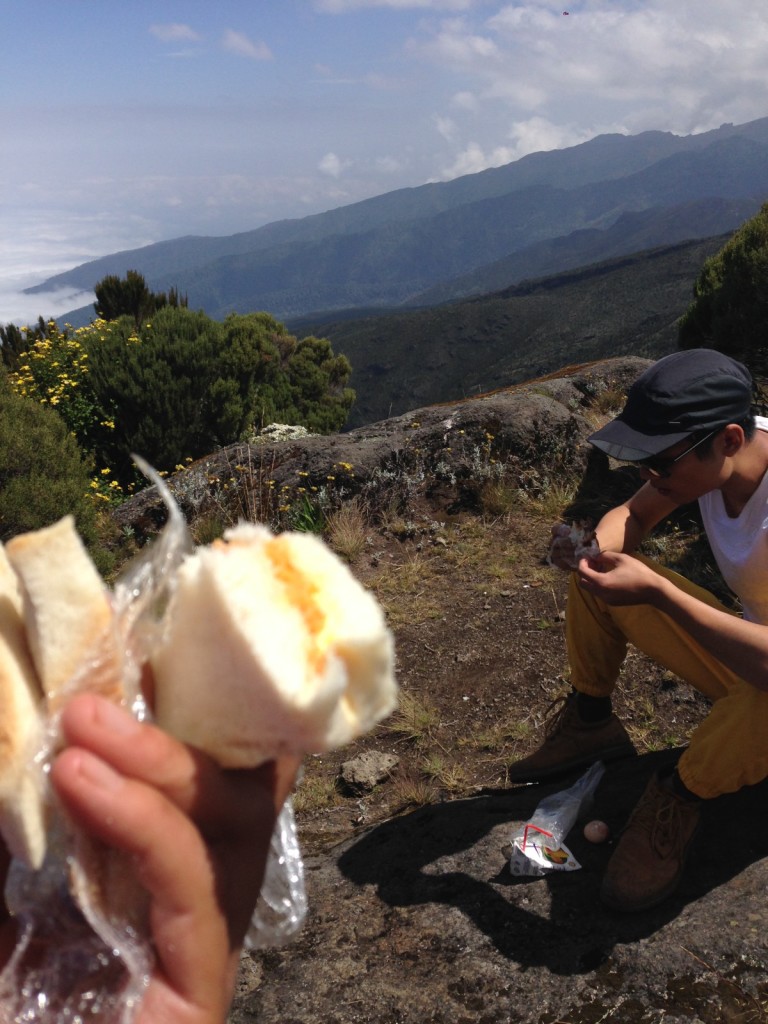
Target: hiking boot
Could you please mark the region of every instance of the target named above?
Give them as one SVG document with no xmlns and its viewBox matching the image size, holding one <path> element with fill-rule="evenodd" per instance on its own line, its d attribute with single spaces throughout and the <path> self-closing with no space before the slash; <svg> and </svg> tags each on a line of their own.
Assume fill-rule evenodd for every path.
<svg viewBox="0 0 768 1024">
<path fill-rule="evenodd" d="M 654 775 L 634 810 L 608 864 L 601 888 L 601 899 L 610 908 L 621 911 L 638 911 L 656 906 L 675 890 L 683 873 L 686 857 L 698 825 L 701 811 L 700 802 L 685 800 L 666 787 Z"/>
<path fill-rule="evenodd" d="M 545 726 L 545 738 L 543 744 L 531 755 L 509 765 L 508 778 L 511 783 L 521 783 L 541 781 L 557 777 L 579 767 L 587 767 L 598 760 L 608 761 L 636 754 L 635 749 L 624 727 L 614 713 L 599 723 L 586 722 L 579 714 L 577 707 L 577 693 L 573 692 L 565 697 L 561 697 L 550 705 Z"/>
</svg>

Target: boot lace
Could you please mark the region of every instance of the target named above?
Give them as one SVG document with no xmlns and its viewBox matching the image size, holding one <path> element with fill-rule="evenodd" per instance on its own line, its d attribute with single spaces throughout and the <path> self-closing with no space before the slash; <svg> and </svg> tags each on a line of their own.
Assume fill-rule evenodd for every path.
<svg viewBox="0 0 768 1024">
<path fill-rule="evenodd" d="M 544 728 L 544 735 L 547 740 L 558 734 L 561 730 L 570 716 L 574 703 L 572 694 L 565 694 L 556 698 L 549 704 L 545 713 Z"/>
<path fill-rule="evenodd" d="M 688 807 L 672 793 L 664 790 L 659 784 L 637 807 L 631 819 L 632 826 L 644 830 L 648 835 L 651 847 L 658 856 L 664 858 L 682 856 L 691 834 L 693 824 L 698 816 L 698 809 L 692 806 Z"/>
</svg>

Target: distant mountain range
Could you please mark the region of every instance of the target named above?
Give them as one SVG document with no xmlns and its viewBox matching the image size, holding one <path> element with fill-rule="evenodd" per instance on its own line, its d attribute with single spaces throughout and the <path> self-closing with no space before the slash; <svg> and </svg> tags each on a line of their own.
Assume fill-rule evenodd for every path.
<svg viewBox="0 0 768 1024">
<path fill-rule="evenodd" d="M 60 286 L 90 289 L 105 276 L 139 270 L 154 291 L 175 288 L 188 295 L 190 306 L 218 319 L 230 312 L 268 311 L 286 323 L 294 334 L 325 336 L 351 360 L 357 400 L 348 423 L 352 427 L 544 375 L 569 365 L 627 353 L 655 358 L 676 348 L 678 320 L 692 299 L 693 284 L 707 258 L 768 199 L 768 117 L 741 126 L 727 125 L 687 138 L 654 131 L 635 136 L 606 135 L 567 150 L 533 154 L 511 164 L 447 182 L 403 189 L 318 215 L 272 223 L 252 231 L 221 238 L 184 237 L 104 257 L 50 278 L 29 292 L 42 292 Z M 93 319 L 92 305 L 59 318 L 78 326 Z"/>
<path fill-rule="evenodd" d="M 175 287 L 188 295 L 190 305 L 218 319 L 230 312 L 266 310 L 282 320 L 330 311 L 432 304 L 478 294 L 645 249 L 728 232 L 754 214 L 768 195 L 768 117 L 739 126 L 724 125 L 714 131 L 685 137 L 650 131 L 636 136 L 606 135 L 564 150 L 532 154 L 511 164 L 446 182 L 400 190 L 314 216 L 277 222 L 229 237 L 184 237 L 106 256 L 50 278 L 28 292 L 44 292 L 60 286 L 90 289 L 106 275 L 138 269 L 154 291 Z"/>
</svg>

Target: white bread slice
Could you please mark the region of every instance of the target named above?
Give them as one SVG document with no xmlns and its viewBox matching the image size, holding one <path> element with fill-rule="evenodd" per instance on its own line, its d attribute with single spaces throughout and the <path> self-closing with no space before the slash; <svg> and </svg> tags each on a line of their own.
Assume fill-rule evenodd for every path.
<svg viewBox="0 0 768 1024">
<path fill-rule="evenodd" d="M 67 516 L 51 526 L 17 536 L 6 544 L 7 556 L 20 581 L 23 600 L 23 617 L 34 664 L 48 702 L 48 712 L 55 712 L 60 705 L 65 689 L 74 679 L 87 677 L 88 689 L 118 700 L 121 696 L 122 655 L 114 633 L 114 620 L 109 593 L 77 533 L 72 516 Z"/>
<path fill-rule="evenodd" d="M 22 601 L 17 579 L 7 560 L 4 548 L 0 547 L 0 707 L 2 711 L 0 718 L 0 831 L 12 855 L 36 870 L 42 864 L 46 846 L 46 817 L 43 796 L 43 775 L 34 762 L 34 758 L 41 748 L 43 735 L 42 690 L 34 669 L 26 641 L 21 612 Z"/>
<path fill-rule="evenodd" d="M 283 752 L 319 753 L 353 740 L 392 711 L 396 702 L 393 643 L 380 606 L 322 541 L 310 534 L 286 533 L 276 536 L 262 526 L 242 524 L 226 533 L 224 540 L 193 553 L 182 564 L 167 612 L 165 638 L 151 658 L 155 681 L 155 713 L 159 725 L 177 737 L 207 752 L 225 767 L 253 767 Z"/>
<path fill-rule="evenodd" d="M 118 702 L 123 698 L 124 652 L 108 591 L 76 531 L 73 518 L 68 516 L 49 527 L 14 537 L 6 546 L 8 560 L 18 576 L 22 598 L 23 622 L 34 663 L 45 694 L 48 716 L 54 715 L 75 691 L 97 692 Z M 97 933 L 108 942 L 112 921 L 127 921 L 136 928 L 146 913 L 147 897 L 136 879 L 128 857 L 76 830 L 72 837 L 75 855 L 68 860 L 70 888 L 74 899 Z M 30 775 L 29 763 L 21 760 L 20 769 Z"/>
</svg>

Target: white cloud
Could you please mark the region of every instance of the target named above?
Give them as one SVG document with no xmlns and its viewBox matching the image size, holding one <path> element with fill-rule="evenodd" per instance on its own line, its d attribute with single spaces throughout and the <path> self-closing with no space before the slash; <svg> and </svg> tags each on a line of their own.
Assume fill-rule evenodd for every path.
<svg viewBox="0 0 768 1024">
<path fill-rule="evenodd" d="M 159 39 L 164 42 L 195 42 L 200 41 L 202 37 L 188 25 L 179 23 L 171 23 L 163 24 L 157 23 L 150 26 L 149 31 Z"/>
<path fill-rule="evenodd" d="M 454 71 L 462 69 L 479 72 L 485 62 L 497 60 L 501 55 L 496 43 L 488 33 L 483 34 L 473 31 L 467 18 L 451 18 L 442 22 L 431 40 L 423 44 L 419 44 L 412 40 L 408 44 L 408 49 L 415 54 L 422 54 Z"/>
<path fill-rule="evenodd" d="M 593 138 L 594 132 L 569 125 L 565 126 L 552 123 L 545 118 L 534 117 L 526 121 L 513 122 L 508 134 L 513 141 L 510 160 L 516 160 L 530 153 L 554 150 L 577 145 Z"/>
<path fill-rule="evenodd" d="M 652 0 L 625 9 L 593 0 L 566 16 L 550 3 L 510 3 L 499 7 L 494 15 L 478 25 L 466 18 L 445 19 L 419 42 L 412 41 L 411 50 L 446 70 L 461 71 L 475 78 L 477 87 L 471 91 L 479 101 L 503 101 L 518 119 L 538 112 L 554 123 L 582 122 L 591 116 L 595 125 L 625 120 L 634 131 L 649 127 L 688 130 L 716 126 L 738 101 L 743 111 L 751 106 L 745 97 L 754 96 L 754 117 L 762 113 L 768 81 L 768 9 L 749 0 L 723 0 L 715 6 L 689 0 Z"/>
<path fill-rule="evenodd" d="M 315 9 L 323 13 L 340 14 L 351 11 L 366 10 L 377 8 L 388 8 L 400 10 L 415 9 L 429 9 L 437 11 L 462 11 L 470 9 L 477 4 L 477 0 L 315 0 L 314 5 Z"/>
<path fill-rule="evenodd" d="M 14 291 L 4 286 L 0 290 L 0 324 L 14 323 L 18 326 L 34 325 L 40 316 L 46 319 L 57 318 L 76 309 L 94 304 L 95 296 L 93 292 L 68 289 L 60 289 L 28 295 L 20 291 Z"/>
<path fill-rule="evenodd" d="M 256 60 L 271 60 L 273 55 L 266 43 L 262 41 L 254 42 L 246 35 L 229 28 L 224 34 L 221 41 L 224 49 L 237 55 Z"/>
<path fill-rule="evenodd" d="M 320 161 L 317 168 L 324 174 L 334 178 L 339 178 L 344 170 L 350 165 L 349 161 L 342 161 L 334 152 L 328 152 Z"/>
<path fill-rule="evenodd" d="M 387 175 L 396 174 L 402 171 L 403 167 L 403 162 L 396 158 L 389 156 L 383 156 L 376 158 L 375 163 L 376 171 Z"/>
<path fill-rule="evenodd" d="M 742 123 L 765 115 L 768 90 L 768 7 L 745 0 L 722 0 L 715 6 L 689 0 L 644 0 L 643 4 L 581 0 L 577 7 L 555 6 L 552 0 L 513 0 L 507 3 L 480 4 L 459 17 L 423 20 L 406 47 L 415 64 L 462 83 L 432 119 L 443 137 L 456 151 L 442 159 L 444 177 L 475 172 L 537 151 L 573 145 L 606 131 L 637 132 L 654 128 L 686 134 L 711 129 L 726 121 Z"/>
<path fill-rule="evenodd" d="M 452 118 L 436 115 L 434 119 L 435 125 L 438 132 L 445 140 L 450 142 L 456 137 L 457 131 L 456 125 Z"/>
<path fill-rule="evenodd" d="M 487 153 L 475 142 L 470 142 L 463 151 L 459 153 L 452 165 L 443 169 L 442 173 L 443 179 L 451 179 L 463 175 L 476 173 L 491 167 L 501 166 L 514 158 L 512 147 L 497 147 L 491 152 Z"/>
<path fill-rule="evenodd" d="M 455 94 L 451 100 L 451 105 L 458 109 L 466 111 L 473 112 L 478 109 L 478 101 L 476 96 L 471 92 L 464 90 Z"/>
</svg>

